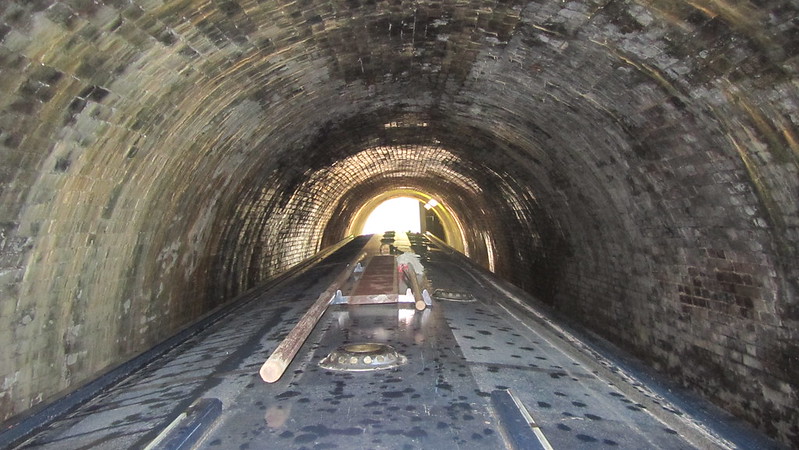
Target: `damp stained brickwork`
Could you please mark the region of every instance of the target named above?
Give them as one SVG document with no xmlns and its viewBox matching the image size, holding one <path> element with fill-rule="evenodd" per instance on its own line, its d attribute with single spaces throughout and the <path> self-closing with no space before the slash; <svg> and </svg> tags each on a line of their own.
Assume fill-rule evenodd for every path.
<svg viewBox="0 0 799 450">
<path fill-rule="evenodd" d="M 10 419 L 71 390 L 165 338 L 254 284 L 269 278 L 340 238 L 360 206 L 382 191 L 407 186 L 447 198 L 478 261 L 495 257 L 497 272 L 577 321 L 790 445 L 799 445 L 799 374 L 799 117 L 797 7 L 781 1 L 742 3 L 653 1 L 380 1 L 273 2 L 10 0 L 0 4 L 0 345 L 0 419 Z"/>
</svg>

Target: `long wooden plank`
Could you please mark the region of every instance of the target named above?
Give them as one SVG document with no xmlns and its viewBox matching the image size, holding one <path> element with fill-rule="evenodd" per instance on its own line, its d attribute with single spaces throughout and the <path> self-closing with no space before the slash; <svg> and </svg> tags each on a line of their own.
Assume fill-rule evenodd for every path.
<svg viewBox="0 0 799 450">
<path fill-rule="evenodd" d="M 405 265 L 403 268 L 403 272 L 408 279 L 410 283 L 412 292 L 415 300 L 415 308 L 420 311 L 424 310 L 426 307 L 426 303 L 423 298 L 421 288 L 418 282 L 418 279 L 414 269 L 411 265 Z"/>
<path fill-rule="evenodd" d="M 329 286 L 326 290 L 321 293 L 313 304 L 260 368 L 259 373 L 262 379 L 268 383 L 277 382 L 285 371 L 326 310 L 337 290 L 350 276 L 355 264 L 364 257 L 366 253 L 360 253 L 350 263 L 347 267 Z"/>
</svg>

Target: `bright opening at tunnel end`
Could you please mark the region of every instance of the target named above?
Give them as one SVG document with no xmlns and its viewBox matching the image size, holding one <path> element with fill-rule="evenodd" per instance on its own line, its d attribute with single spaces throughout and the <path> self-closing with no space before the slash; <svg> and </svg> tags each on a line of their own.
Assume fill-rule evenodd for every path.
<svg viewBox="0 0 799 450">
<path fill-rule="evenodd" d="M 377 206 L 369 215 L 360 234 L 373 234 L 382 233 L 386 231 L 409 231 L 415 233 L 421 232 L 421 219 L 419 207 L 420 203 L 418 200 L 407 197 L 398 197 L 384 202 Z"/>
</svg>

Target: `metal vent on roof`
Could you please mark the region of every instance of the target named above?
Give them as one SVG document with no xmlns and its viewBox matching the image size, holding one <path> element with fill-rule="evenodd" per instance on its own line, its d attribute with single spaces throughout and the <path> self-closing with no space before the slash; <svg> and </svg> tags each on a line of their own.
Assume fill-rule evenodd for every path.
<svg viewBox="0 0 799 450">
<path fill-rule="evenodd" d="M 433 298 L 439 300 L 459 302 L 472 302 L 476 301 L 475 297 L 471 293 L 463 291 L 450 290 L 446 289 L 436 289 L 433 294 Z"/>
<path fill-rule="evenodd" d="M 319 364 L 323 369 L 346 371 L 370 371 L 394 368 L 407 362 L 407 358 L 399 353 L 390 345 L 378 343 L 362 343 L 358 344 L 350 344 L 338 348 L 325 357 Z"/>
</svg>

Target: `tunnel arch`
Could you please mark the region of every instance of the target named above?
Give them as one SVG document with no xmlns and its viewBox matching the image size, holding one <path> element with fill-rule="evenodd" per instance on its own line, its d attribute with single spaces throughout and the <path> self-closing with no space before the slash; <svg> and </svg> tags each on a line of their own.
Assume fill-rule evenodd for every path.
<svg viewBox="0 0 799 450">
<path fill-rule="evenodd" d="M 258 248 L 249 243 L 267 229 L 274 231 L 279 226 L 285 227 L 284 238 L 292 229 L 313 227 L 313 231 L 307 231 L 302 234 L 306 251 L 314 251 L 334 243 L 353 232 L 351 224 L 363 210 L 363 204 L 381 193 L 404 189 L 410 192 L 434 192 L 441 197 L 458 217 L 472 217 L 477 219 L 469 227 L 447 218 L 454 234 L 463 236 L 463 246 L 470 249 L 470 255 L 477 261 L 487 265 L 489 260 L 484 240 L 502 226 L 496 218 L 487 213 L 491 207 L 490 202 L 478 194 L 501 182 L 494 179 L 498 174 L 491 170 L 475 168 L 464 170 L 462 158 L 438 145 L 434 138 L 426 140 L 432 144 L 376 145 L 364 150 L 342 149 L 353 153 L 332 163 L 304 170 L 285 173 L 280 168 L 263 174 L 272 184 L 283 178 L 292 177 L 290 192 L 277 195 L 273 189 L 250 190 L 251 199 L 237 202 L 240 220 L 233 222 L 238 228 L 225 231 L 230 237 L 221 242 L 233 242 L 238 239 L 244 240 L 239 245 L 251 251 Z M 248 272 L 221 260 L 220 267 L 214 270 L 228 283 L 227 289 L 245 289 L 253 283 L 269 277 L 276 255 L 267 252 L 242 258 L 234 249 L 218 253 L 237 258 L 235 264 L 247 264 L 251 267 L 260 267 L 261 272 Z M 274 209 L 286 209 L 287 203 L 295 200 L 307 205 L 314 205 L 314 210 L 304 209 L 294 216 L 270 213 Z M 324 149 L 331 142 L 338 143 L 344 140 L 337 132 L 327 131 L 325 135 L 325 144 L 313 144 L 314 148 Z M 301 221 L 277 226 L 275 221 Z M 252 258 L 262 258 L 258 264 L 251 264 Z M 302 197 L 313 197 L 313 202 L 303 201 Z M 308 242 L 316 235 L 317 242 Z M 257 187 L 259 183 L 245 183 Z M 284 257 L 278 254 L 278 262 Z M 231 293 L 219 294 L 228 297 Z"/>
<path fill-rule="evenodd" d="M 405 187 L 442 195 L 464 221 L 463 235 L 471 258 L 486 266 L 495 254 L 496 273 L 656 367 L 787 442 L 796 443 L 799 342 L 798 125 L 796 5 L 775 0 L 752 5 L 700 1 L 562 2 L 485 2 L 371 1 L 289 2 L 11 1 L 0 4 L 0 111 L 0 296 L 2 303 L 0 341 L 10 349 L 0 362 L 1 416 L 7 419 L 68 391 L 166 337 L 258 283 L 268 280 L 343 236 L 360 207 L 377 193 Z M 364 177 L 363 167 L 385 167 Z"/>
<path fill-rule="evenodd" d="M 395 198 L 405 197 L 417 200 L 422 204 L 425 204 L 434 198 L 439 199 L 439 197 L 431 194 L 407 188 L 399 188 L 389 191 L 383 192 L 370 199 L 357 211 L 352 219 L 348 230 L 348 234 L 358 234 L 358 230 L 361 230 L 367 219 L 376 208 L 385 201 Z M 432 213 L 436 215 L 442 223 L 446 234 L 445 241 L 454 248 L 469 256 L 468 248 L 463 239 L 463 223 L 459 218 L 457 214 L 449 209 L 445 200 L 439 200 L 439 208 L 432 208 Z"/>
</svg>

